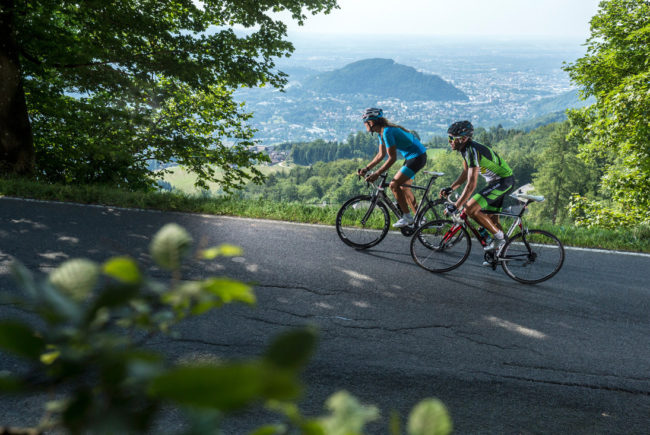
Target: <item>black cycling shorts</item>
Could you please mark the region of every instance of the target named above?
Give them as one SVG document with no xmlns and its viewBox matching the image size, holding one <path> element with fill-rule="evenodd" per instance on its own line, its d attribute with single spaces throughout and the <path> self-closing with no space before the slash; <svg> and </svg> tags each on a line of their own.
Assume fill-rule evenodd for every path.
<svg viewBox="0 0 650 435">
<path fill-rule="evenodd" d="M 480 204 L 482 210 L 491 211 L 500 211 L 506 194 L 512 191 L 515 182 L 514 175 L 496 180 L 488 185 L 482 190 L 474 195 L 473 199 Z"/>
<path fill-rule="evenodd" d="M 425 166 L 427 160 L 427 156 L 426 152 L 416 157 L 411 159 L 405 160 L 403 165 L 400 171 L 406 175 L 411 179 L 414 179 L 416 173 L 420 170 Z"/>
</svg>

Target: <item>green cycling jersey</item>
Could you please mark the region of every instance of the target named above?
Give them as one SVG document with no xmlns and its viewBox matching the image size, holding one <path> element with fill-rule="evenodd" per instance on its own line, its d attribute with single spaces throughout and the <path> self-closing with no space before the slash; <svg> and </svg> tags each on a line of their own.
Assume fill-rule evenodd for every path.
<svg viewBox="0 0 650 435">
<path fill-rule="evenodd" d="M 464 160 L 469 168 L 475 167 L 479 167 L 480 172 L 488 184 L 503 178 L 512 176 L 513 172 L 506 162 L 500 158 L 498 154 L 488 146 L 478 143 L 474 141 L 470 141 L 461 153 Z"/>
</svg>

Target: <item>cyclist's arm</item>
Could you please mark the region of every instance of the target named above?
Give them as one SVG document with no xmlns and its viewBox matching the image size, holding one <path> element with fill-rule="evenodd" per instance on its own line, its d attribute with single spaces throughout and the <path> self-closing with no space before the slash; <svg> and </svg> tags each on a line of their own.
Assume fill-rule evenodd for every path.
<svg viewBox="0 0 650 435">
<path fill-rule="evenodd" d="M 463 172 L 466 173 L 467 182 L 459 199 L 455 203 L 457 208 L 462 207 L 471 197 L 477 185 L 480 168 L 478 167 L 472 167 Z"/>
<path fill-rule="evenodd" d="M 397 159 L 397 148 L 395 147 L 384 148 L 385 150 L 387 150 L 388 157 L 386 161 L 384 163 L 377 171 L 378 173 L 382 173 L 386 171 L 394 164 Z"/>
<path fill-rule="evenodd" d="M 378 152 L 368 165 L 364 168 L 366 172 L 373 168 L 379 162 L 384 159 L 387 153 L 386 148 L 383 144 L 380 143 L 378 150 Z"/>
</svg>

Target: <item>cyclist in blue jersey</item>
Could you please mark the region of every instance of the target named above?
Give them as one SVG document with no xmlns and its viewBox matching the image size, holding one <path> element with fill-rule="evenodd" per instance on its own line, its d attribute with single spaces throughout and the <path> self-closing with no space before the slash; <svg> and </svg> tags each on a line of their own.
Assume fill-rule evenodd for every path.
<svg viewBox="0 0 650 435">
<path fill-rule="evenodd" d="M 494 251 L 498 253 L 505 242 L 504 234 L 499 225 L 498 215 L 487 215 L 481 211 L 500 211 L 506 194 L 512 191 L 515 182 L 513 172 L 506 162 L 491 148 L 472 140 L 474 130 L 470 121 L 458 121 L 450 126 L 448 130 L 450 145 L 452 149 L 460 152 L 463 158 L 463 171 L 456 181 L 449 187 L 440 190 L 440 196 L 446 196 L 466 182 L 464 189 L 455 204 L 447 206 L 447 212 L 452 213 L 464 206 L 468 215 L 494 235 L 492 243 L 485 247 L 485 251 Z M 488 185 L 475 195 L 479 172 L 485 179 Z"/>
<path fill-rule="evenodd" d="M 369 108 L 364 111 L 362 118 L 367 131 L 371 133 L 379 133 L 379 146 L 378 153 L 365 168 L 359 170 L 359 174 L 365 176 L 368 171 L 388 156 L 385 162 L 373 174 L 366 176 L 366 180 L 372 182 L 376 180 L 380 174 L 388 170 L 397 160 L 397 150 L 405 160 L 403 165 L 394 177 L 390 183 L 390 188 L 404 214 L 393 226 L 398 228 L 407 226 L 412 224 L 414 219 L 408 207 L 415 212 L 417 206 L 414 194 L 409 187 L 412 183 L 416 173 L 425 166 L 427 158 L 426 149 L 421 143 L 416 133 L 398 125 L 392 123 L 384 117 L 382 109 L 374 108 Z"/>
</svg>

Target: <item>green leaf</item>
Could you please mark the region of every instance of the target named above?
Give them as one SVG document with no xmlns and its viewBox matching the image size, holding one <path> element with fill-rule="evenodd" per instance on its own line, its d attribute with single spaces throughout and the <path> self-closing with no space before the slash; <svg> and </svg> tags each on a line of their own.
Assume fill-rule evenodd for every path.
<svg viewBox="0 0 650 435">
<path fill-rule="evenodd" d="M 200 258 L 204 259 L 209 260 L 213 259 L 219 256 L 235 256 L 242 255 L 243 251 L 240 247 L 233 245 L 226 244 L 222 244 L 222 245 L 215 247 L 205 249 L 200 252 Z"/>
<path fill-rule="evenodd" d="M 233 301 L 237 301 L 252 304 L 256 302 L 255 296 L 251 287 L 241 282 L 225 278 L 211 278 L 202 282 L 202 288 L 206 291 L 217 296 L 225 303 L 229 303 Z"/>
<path fill-rule="evenodd" d="M 5 393 L 15 393 L 21 391 L 24 387 L 22 381 L 12 376 L 8 373 L 4 372 L 0 372 L 0 392 Z"/>
<path fill-rule="evenodd" d="M 51 351 L 41 354 L 40 359 L 41 362 L 46 365 L 50 365 L 56 361 L 60 355 L 61 354 L 59 350 L 51 350 Z"/>
<path fill-rule="evenodd" d="M 298 390 L 295 378 L 287 378 L 285 373 L 271 369 L 263 364 L 250 363 L 246 364 L 211 365 L 184 367 L 175 368 L 157 377 L 152 381 L 148 390 L 151 396 L 172 400 L 180 404 L 229 411 L 241 408 L 258 400 L 276 398 L 284 399 L 295 395 Z M 281 390 L 276 388 L 269 390 L 268 385 L 282 386 Z"/>
<path fill-rule="evenodd" d="M 36 284 L 32 273 L 21 263 L 17 261 L 13 261 L 10 267 L 12 275 L 14 279 L 20 287 L 26 291 L 28 295 L 32 297 L 36 296 L 38 292 Z"/>
<path fill-rule="evenodd" d="M 453 428 L 452 421 L 445 406 L 439 399 L 425 399 L 416 405 L 409 416 L 408 425 L 408 435 L 446 435 L 452 432 Z"/>
<path fill-rule="evenodd" d="M 141 282 L 142 278 L 138 267 L 134 260 L 128 257 L 117 257 L 109 260 L 103 265 L 103 273 L 124 283 L 129 284 L 137 284 Z"/>
<path fill-rule="evenodd" d="M 363 405 L 353 396 L 345 391 L 339 391 L 328 398 L 326 402 L 326 407 L 333 412 L 331 415 L 321 420 L 325 430 L 328 435 L 338 435 L 361 434 L 366 423 L 373 421 L 379 418 L 379 410 L 374 406 L 367 406 Z"/>
<path fill-rule="evenodd" d="M 304 366 L 311 356 L 315 348 L 316 342 L 316 335 L 313 329 L 308 329 L 296 330 L 285 333 L 275 340 L 265 354 L 265 359 L 276 366 L 285 369 L 296 370 Z"/>
<path fill-rule="evenodd" d="M 192 243 L 192 239 L 189 233 L 176 223 L 171 223 L 166 225 L 157 232 L 150 245 L 150 252 L 155 262 L 161 267 L 168 270 L 175 270 L 179 269 L 183 258 L 188 252 Z"/>
<path fill-rule="evenodd" d="M 45 347 L 43 340 L 35 335 L 35 331 L 26 325 L 15 321 L 2 321 L 0 324 L 0 348 L 20 356 L 34 360 L 38 360 Z"/>
<path fill-rule="evenodd" d="M 286 425 L 278 424 L 274 424 L 270 425 L 266 425 L 259 428 L 254 431 L 249 435 L 279 435 L 287 433 L 287 429 Z"/>
<path fill-rule="evenodd" d="M 300 428 L 302 435 L 327 435 L 323 426 L 319 421 L 310 420 L 305 422 L 300 425 Z"/>
<path fill-rule="evenodd" d="M 99 266 L 90 260 L 84 259 L 73 259 L 65 262 L 52 272 L 49 276 L 50 283 L 63 293 L 76 301 L 83 301 L 88 298 L 96 283 L 100 272 Z"/>
</svg>

